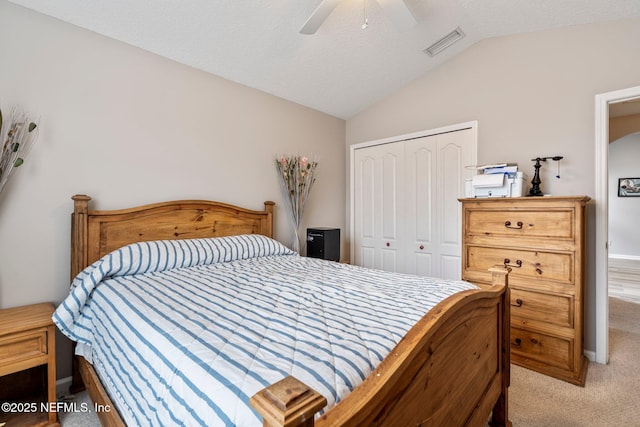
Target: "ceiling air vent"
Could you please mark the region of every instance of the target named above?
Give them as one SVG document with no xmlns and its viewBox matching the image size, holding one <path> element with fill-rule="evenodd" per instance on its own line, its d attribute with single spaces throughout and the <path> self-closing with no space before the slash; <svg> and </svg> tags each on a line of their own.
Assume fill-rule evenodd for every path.
<svg viewBox="0 0 640 427">
<path fill-rule="evenodd" d="M 460 27 L 458 27 L 425 49 L 423 51 L 431 57 L 432 57 L 441 52 L 465 36 L 464 32 L 462 31 Z"/>
</svg>

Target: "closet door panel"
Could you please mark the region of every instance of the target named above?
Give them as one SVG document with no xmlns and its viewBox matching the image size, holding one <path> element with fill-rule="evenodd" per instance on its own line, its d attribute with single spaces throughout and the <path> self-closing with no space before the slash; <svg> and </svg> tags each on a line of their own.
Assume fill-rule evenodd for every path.
<svg viewBox="0 0 640 427">
<path fill-rule="evenodd" d="M 361 210 L 358 218 L 361 226 L 361 237 L 371 239 L 375 238 L 375 227 L 374 223 L 375 203 L 375 159 L 367 155 L 361 162 L 361 182 L 360 205 Z"/>
<path fill-rule="evenodd" d="M 438 211 L 436 227 L 439 231 L 438 236 L 440 240 L 436 243 L 439 249 L 440 277 L 448 279 L 461 279 L 461 273 L 462 221 L 461 211 L 458 199 L 464 196 L 464 184 L 466 177 L 471 177 L 474 160 L 469 147 L 473 137 L 470 128 L 460 131 L 447 133 L 438 135 L 437 150 L 437 186 L 438 202 L 436 207 Z"/>
<path fill-rule="evenodd" d="M 429 136 L 405 142 L 405 187 L 406 191 L 404 217 L 406 234 L 405 243 L 407 256 L 405 264 L 405 272 L 420 275 L 437 276 L 440 270 L 433 263 L 438 257 L 438 250 L 434 227 L 436 213 L 434 203 L 436 196 L 436 174 L 437 140 L 436 136 Z"/>
<path fill-rule="evenodd" d="M 403 232 L 403 223 L 398 219 L 403 190 L 399 176 L 403 176 L 404 148 L 401 144 L 388 144 L 379 146 L 368 147 L 355 152 L 355 186 L 356 202 L 354 207 L 355 263 L 367 267 L 395 271 L 401 271 L 397 261 L 402 258 L 397 252 L 402 249 L 398 243 Z"/>
<path fill-rule="evenodd" d="M 440 258 L 440 268 L 441 274 L 440 276 L 447 279 L 459 280 L 461 276 L 460 268 L 461 270 L 460 263 L 461 263 L 460 256 L 452 256 L 442 255 Z"/>
<path fill-rule="evenodd" d="M 378 268 L 386 271 L 401 272 L 398 267 L 397 250 L 393 249 L 381 249 L 380 254 L 381 260 L 377 267 Z"/>
<path fill-rule="evenodd" d="M 360 249 L 360 261 L 355 264 L 369 268 L 375 268 L 375 247 L 366 247 L 362 246 Z"/>
<path fill-rule="evenodd" d="M 381 172 L 379 189 L 382 188 L 381 207 L 381 225 L 380 257 L 376 267 L 388 271 L 401 272 L 404 268 L 397 262 L 403 258 L 398 252 L 402 251 L 401 243 L 403 224 L 399 219 L 399 210 L 403 203 L 402 197 L 403 191 L 401 180 L 404 165 L 403 146 L 395 144 L 381 146 L 385 149 L 381 157 Z"/>
<path fill-rule="evenodd" d="M 398 230 L 400 226 L 398 219 L 398 201 L 400 189 L 398 181 L 399 168 L 401 160 L 395 152 L 386 152 L 381 159 L 381 171 L 382 173 L 380 186 L 382 190 L 382 207 L 381 211 L 382 215 L 381 221 L 382 229 L 382 238 L 388 241 L 392 241 L 396 242 L 399 238 Z"/>
<path fill-rule="evenodd" d="M 414 269 L 406 273 L 414 274 L 422 276 L 435 277 L 432 270 L 433 258 L 431 254 L 417 252 L 412 258 L 415 262 Z"/>
<path fill-rule="evenodd" d="M 375 224 L 376 212 L 376 184 L 375 180 L 376 160 L 372 153 L 368 153 L 362 150 L 358 150 L 355 154 L 356 162 L 355 168 L 356 176 L 356 200 L 354 212 L 355 224 L 355 233 L 357 244 L 355 253 L 356 259 L 354 260 L 356 264 L 370 268 L 375 268 L 376 236 Z"/>
<path fill-rule="evenodd" d="M 408 180 L 407 190 L 411 189 L 411 195 L 413 198 L 409 211 L 413 213 L 421 213 L 412 218 L 414 235 L 417 242 L 433 244 L 433 217 L 432 213 L 433 205 L 433 178 L 435 174 L 434 166 L 435 162 L 433 151 L 427 147 L 421 147 L 412 154 L 412 168 L 408 168 Z"/>
</svg>

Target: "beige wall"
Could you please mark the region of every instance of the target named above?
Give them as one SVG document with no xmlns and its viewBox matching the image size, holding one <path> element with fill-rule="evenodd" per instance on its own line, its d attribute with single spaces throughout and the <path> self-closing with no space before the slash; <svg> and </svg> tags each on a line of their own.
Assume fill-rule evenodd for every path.
<svg viewBox="0 0 640 427">
<path fill-rule="evenodd" d="M 478 160 L 480 164 L 498 162 L 517 162 L 530 181 L 533 174 L 533 157 L 563 155 L 559 179 L 555 178 L 556 164 L 545 164 L 541 171 L 543 192 L 556 195 L 583 194 L 594 196 L 595 188 L 594 168 L 595 156 L 595 95 L 640 84 L 640 56 L 637 49 L 640 36 L 640 19 L 580 26 L 556 30 L 489 39 L 472 46 L 460 55 L 347 121 L 347 145 L 474 120 L 478 120 Z M 594 221 L 595 209 L 591 205 L 588 245 L 587 316 L 586 347 L 595 350 L 595 318 Z"/>
<path fill-rule="evenodd" d="M 95 197 L 94 209 L 110 209 L 179 198 L 198 198 L 218 200 L 261 210 L 265 199 L 277 201 L 275 237 L 289 245 L 292 237 L 273 162 L 278 153 L 315 155 L 320 163 L 317 180 L 308 203 L 304 226 L 345 227 L 345 192 L 345 125 L 344 121 L 176 63 L 0 0 L 0 104 L 4 110 L 16 103 L 40 115 L 40 135 L 23 168 L 17 170 L 0 197 L 0 308 L 45 301 L 60 302 L 68 292 L 71 195 L 82 192 Z M 60 351 L 59 377 L 70 375 L 68 345 Z"/>
</svg>

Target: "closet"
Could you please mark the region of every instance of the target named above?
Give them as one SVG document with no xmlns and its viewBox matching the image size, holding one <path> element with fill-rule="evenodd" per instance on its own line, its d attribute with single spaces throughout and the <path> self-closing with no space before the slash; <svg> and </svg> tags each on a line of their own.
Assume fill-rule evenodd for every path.
<svg viewBox="0 0 640 427">
<path fill-rule="evenodd" d="M 352 263 L 371 268 L 458 280 L 461 276 L 461 211 L 458 198 L 464 196 L 464 179 L 472 177 L 476 153 L 476 135 L 475 122 L 421 135 L 414 135 L 393 140 L 363 144 L 352 148 Z"/>
</svg>

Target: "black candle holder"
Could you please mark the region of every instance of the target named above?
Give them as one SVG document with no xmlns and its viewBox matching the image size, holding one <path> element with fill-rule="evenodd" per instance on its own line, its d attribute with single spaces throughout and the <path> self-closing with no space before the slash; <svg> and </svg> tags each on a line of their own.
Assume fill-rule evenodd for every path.
<svg viewBox="0 0 640 427">
<path fill-rule="evenodd" d="M 528 196 L 543 196 L 543 193 L 540 188 L 541 180 L 539 174 L 539 170 L 541 167 L 541 162 L 543 161 L 545 162 L 550 159 L 554 161 L 558 161 L 564 158 L 561 156 L 554 156 L 550 157 L 539 157 L 530 160 L 537 162 L 534 165 L 535 170 L 533 179 L 532 180 L 532 186 L 529 192 Z M 559 179 L 559 174 L 557 176 Z"/>
</svg>

